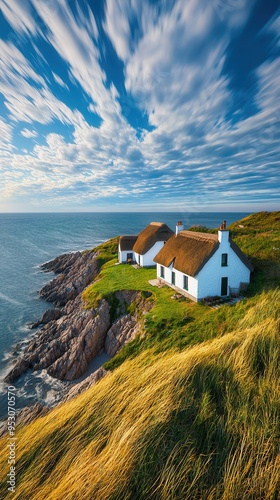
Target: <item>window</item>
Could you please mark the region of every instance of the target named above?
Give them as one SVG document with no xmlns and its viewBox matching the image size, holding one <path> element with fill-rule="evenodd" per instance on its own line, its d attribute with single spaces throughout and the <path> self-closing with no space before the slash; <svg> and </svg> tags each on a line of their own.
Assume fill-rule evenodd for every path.
<svg viewBox="0 0 280 500">
<path fill-rule="evenodd" d="M 184 275 L 183 278 L 183 288 L 186 290 L 188 290 L 188 276 Z"/>
<path fill-rule="evenodd" d="M 226 267 L 228 264 L 228 254 L 224 253 L 221 256 L 221 265 L 222 267 Z"/>
<path fill-rule="evenodd" d="M 175 285 L 175 272 L 172 272 L 172 285 Z"/>
<path fill-rule="evenodd" d="M 165 277 L 164 268 L 163 266 L 160 266 L 160 277 L 163 278 Z"/>
</svg>

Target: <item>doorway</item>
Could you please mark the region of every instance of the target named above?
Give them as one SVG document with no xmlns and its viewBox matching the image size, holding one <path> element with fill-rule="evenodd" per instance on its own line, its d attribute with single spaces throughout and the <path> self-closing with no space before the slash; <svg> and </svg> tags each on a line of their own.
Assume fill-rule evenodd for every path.
<svg viewBox="0 0 280 500">
<path fill-rule="evenodd" d="M 228 277 L 222 277 L 221 280 L 221 296 L 225 296 L 228 295 Z"/>
<path fill-rule="evenodd" d="M 133 253 L 127 253 L 127 263 L 131 264 L 133 260 Z"/>
</svg>

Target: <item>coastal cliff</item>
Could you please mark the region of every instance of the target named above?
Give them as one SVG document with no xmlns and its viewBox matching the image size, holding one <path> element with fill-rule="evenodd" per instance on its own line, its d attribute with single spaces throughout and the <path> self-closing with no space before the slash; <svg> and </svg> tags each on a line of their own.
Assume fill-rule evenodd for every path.
<svg viewBox="0 0 280 500">
<path fill-rule="evenodd" d="M 90 283 L 99 278 L 100 266 L 100 250 L 96 249 L 92 251 L 71 253 L 62 255 L 47 263 L 42 265 L 42 270 L 46 272 L 53 272 L 58 275 L 46 285 L 42 289 L 39 293 L 40 297 L 54 304 L 55 307 L 46 311 L 40 320 L 32 325 L 33 328 L 41 327 L 30 341 L 13 368 L 5 378 L 5 382 L 12 382 L 30 369 L 35 370 L 46 369 L 48 374 L 61 380 L 73 381 L 82 376 L 86 371 L 93 360 L 104 350 L 110 357 L 114 356 L 125 343 L 134 338 L 141 328 L 138 315 L 145 309 L 145 299 L 136 291 L 118 291 L 112 296 L 110 301 L 102 299 L 96 308 L 88 310 L 81 295 Z M 134 302 L 133 315 L 128 312 L 129 306 Z"/>
<path fill-rule="evenodd" d="M 62 403 L 51 409 L 37 404 L 17 414 L 16 468 L 18 472 L 15 498 L 49 499 L 66 498 L 101 499 L 124 498 L 172 498 L 275 499 L 280 497 L 279 453 L 280 349 L 280 292 L 279 288 L 280 270 L 280 213 L 258 213 L 240 220 L 230 228 L 242 249 L 252 258 L 255 269 L 246 298 L 234 304 L 213 308 L 176 297 L 169 287 L 152 287 L 154 269 L 136 269 L 128 265 L 117 266 L 115 256 L 108 252 L 106 261 L 103 251 L 94 257 L 100 270 L 88 287 L 62 306 L 55 306 L 60 317 L 48 323 L 65 321 L 69 310 L 68 324 L 72 328 L 70 310 L 76 301 L 81 315 L 85 310 L 97 318 L 99 307 L 106 302 L 109 308 L 109 326 L 105 337 L 104 349 L 109 341 L 118 349 L 119 335 L 127 329 L 140 327 L 141 334 L 122 348 L 110 361 L 89 376 L 72 386 Z M 7 436 L 2 437 L 0 428 L 0 498 L 7 498 Z M 47 324 L 34 336 L 40 335 Z"/>
</svg>

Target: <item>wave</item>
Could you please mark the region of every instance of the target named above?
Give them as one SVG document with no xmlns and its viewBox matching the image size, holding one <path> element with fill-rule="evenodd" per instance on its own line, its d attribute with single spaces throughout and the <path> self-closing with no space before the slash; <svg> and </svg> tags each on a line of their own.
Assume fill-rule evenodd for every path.
<svg viewBox="0 0 280 500">
<path fill-rule="evenodd" d="M 69 385 L 69 382 L 64 382 L 49 376 L 46 369 L 26 374 L 21 377 L 20 386 L 17 390 L 17 395 L 20 400 L 21 406 L 25 406 L 38 402 L 44 405 L 52 406 L 59 400 L 60 400 Z"/>
<path fill-rule="evenodd" d="M 17 305 L 22 307 L 23 305 L 24 307 L 24 304 L 4 294 L 0 292 L 0 299 L 1 299 L 12 304 Z"/>
</svg>

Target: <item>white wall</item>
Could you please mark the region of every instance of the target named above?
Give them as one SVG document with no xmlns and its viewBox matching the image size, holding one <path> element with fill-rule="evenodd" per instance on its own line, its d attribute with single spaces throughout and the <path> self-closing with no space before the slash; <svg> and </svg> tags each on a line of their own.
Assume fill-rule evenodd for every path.
<svg viewBox="0 0 280 500">
<path fill-rule="evenodd" d="M 135 262 L 141 266 L 144 265 L 142 264 L 143 260 L 141 255 L 135 252 L 134 253 Z"/>
<path fill-rule="evenodd" d="M 188 290 L 184 290 L 183 286 L 184 282 L 183 281 L 184 273 L 181 272 L 174 269 L 176 275 L 175 278 L 175 285 L 184 291 L 188 292 L 192 297 L 197 298 L 198 284 L 198 283 L 197 279 L 191 276 L 188 276 Z"/>
<path fill-rule="evenodd" d="M 163 280 L 169 285 L 173 286 L 172 283 L 172 271 L 175 272 L 175 284 L 174 289 L 178 289 L 191 298 L 195 299 L 197 298 L 198 282 L 196 278 L 188 276 L 188 290 L 184 290 L 184 273 L 174 269 L 172 265 L 168 268 L 157 263 L 157 278 Z M 161 277 L 161 267 L 164 267 L 164 278 Z"/>
<path fill-rule="evenodd" d="M 133 261 L 135 260 L 135 256 L 133 251 L 132 250 L 128 250 L 122 251 L 119 250 L 119 254 L 118 258 L 120 263 L 125 263 L 127 262 L 127 258 L 128 254 L 133 254 L 133 258 L 132 256 Z"/>
<path fill-rule="evenodd" d="M 208 296 L 221 296 L 221 277 L 228 277 L 228 287 L 235 288 L 239 288 L 241 282 L 250 283 L 250 271 L 230 247 L 229 242 L 225 240 L 221 242 L 218 249 L 209 261 L 205 265 L 199 273 L 197 277 L 198 279 L 198 300 Z M 224 252 L 228 254 L 228 265 L 223 267 L 221 265 L 221 256 Z"/>
<path fill-rule="evenodd" d="M 159 251 L 160 251 L 164 244 L 163 240 L 162 241 L 156 242 L 153 246 L 148 252 L 143 255 L 135 253 L 135 261 L 142 267 L 156 266 L 155 265 L 154 258 Z"/>
<path fill-rule="evenodd" d="M 120 247 L 120 243 L 118 246 L 118 259 L 119 263 L 126 263 L 127 261 L 127 255 L 132 253 L 133 255 L 133 260 L 135 260 L 135 256 L 133 250 L 121 250 Z"/>
<path fill-rule="evenodd" d="M 228 239 L 228 231 L 222 231 L 219 236 L 221 240 L 219 247 L 215 253 L 205 265 L 196 277 L 188 276 L 188 289 L 186 292 L 183 287 L 183 273 L 175 269 L 171 266 L 168 268 L 164 266 L 164 278 L 161 278 L 161 266 L 157 263 L 157 277 L 163 280 L 172 286 L 172 271 L 175 271 L 175 289 L 177 288 L 185 294 L 195 299 L 200 300 L 208 296 L 221 296 L 221 277 L 228 277 L 228 295 L 229 293 L 229 287 L 234 288 L 239 288 L 241 282 L 250 283 L 250 271 L 230 247 Z M 226 253 L 228 256 L 227 266 L 221 266 L 222 253 Z"/>
</svg>

